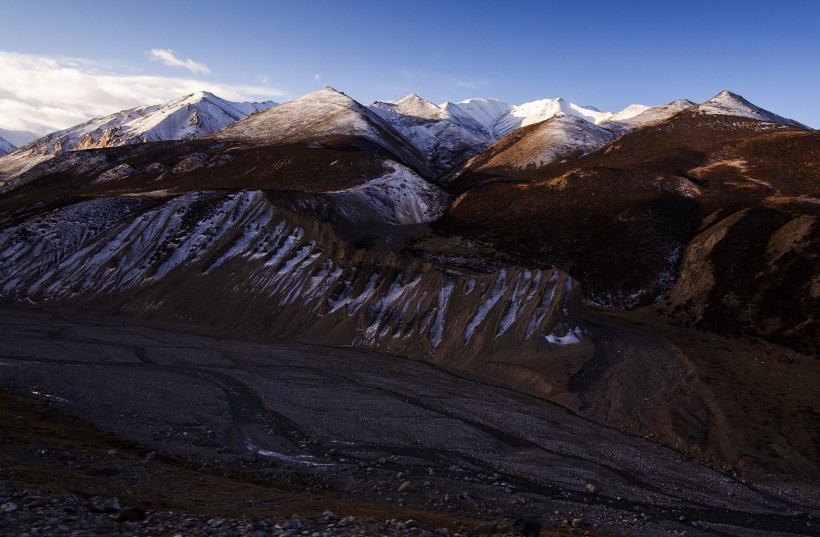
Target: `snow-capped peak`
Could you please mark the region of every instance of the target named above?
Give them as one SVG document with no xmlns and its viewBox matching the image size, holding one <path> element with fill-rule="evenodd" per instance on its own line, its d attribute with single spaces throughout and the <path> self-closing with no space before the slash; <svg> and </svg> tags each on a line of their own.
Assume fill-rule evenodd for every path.
<svg viewBox="0 0 820 537">
<path fill-rule="evenodd" d="M 608 117 L 608 121 L 620 121 L 632 118 L 644 112 L 650 108 L 649 106 L 640 104 L 631 104 L 622 110 L 616 113 L 609 118 Z"/>
<path fill-rule="evenodd" d="M 579 117 L 593 123 L 597 124 L 613 116 L 608 112 L 601 112 L 596 109 L 583 107 L 570 102 L 562 98 L 544 99 L 526 103 L 514 107 L 503 116 L 497 120 L 493 128 L 495 133 L 502 136 L 518 128 L 550 119 L 559 113 Z"/>
<path fill-rule="evenodd" d="M 41 156 L 48 156 L 61 151 L 107 147 L 153 141 L 193 139 L 220 130 L 231 123 L 252 113 L 269 108 L 277 104 L 271 101 L 258 103 L 225 101 L 209 92 L 202 91 L 174 99 L 166 103 L 125 110 L 50 134 L 25 146 L 20 149 Z"/>
<path fill-rule="evenodd" d="M 404 116 L 435 120 L 444 120 L 450 118 L 450 114 L 438 106 L 420 97 L 413 92 L 396 101 L 390 102 L 375 102 L 369 107 L 380 115 L 385 116 L 381 112 L 390 112 Z"/>
<path fill-rule="evenodd" d="M 619 112 L 601 122 L 600 125 L 618 134 L 622 134 L 639 127 L 656 123 L 668 119 L 682 111 L 695 105 L 693 102 L 686 99 L 680 99 L 664 105 L 656 106 L 648 106 L 637 104 L 630 105 Z"/>
<path fill-rule="evenodd" d="M 723 90 L 711 99 L 693 108 L 702 114 L 711 115 L 728 115 L 744 117 L 754 119 L 765 122 L 783 124 L 811 130 L 808 127 L 791 119 L 785 118 L 757 106 L 753 104 L 741 96 L 728 90 Z"/>
<path fill-rule="evenodd" d="M 492 135 L 494 126 L 498 119 L 511 110 L 513 106 L 505 102 L 496 99 L 480 98 L 473 98 L 456 103 L 446 102 L 438 106 L 447 112 L 453 117 L 462 120 L 471 120 L 475 122 L 486 130 L 486 132 Z"/>
</svg>

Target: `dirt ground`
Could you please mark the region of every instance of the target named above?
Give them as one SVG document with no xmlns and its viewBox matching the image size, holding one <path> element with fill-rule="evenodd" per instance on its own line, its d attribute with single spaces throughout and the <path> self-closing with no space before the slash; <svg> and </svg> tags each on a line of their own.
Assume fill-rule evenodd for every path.
<svg viewBox="0 0 820 537">
<path fill-rule="evenodd" d="M 4 481 L 90 495 L 115 494 L 146 507 L 222 513 L 314 513 L 324 511 L 415 518 L 425 525 L 459 528 L 503 515 L 540 514 L 547 534 L 576 519 L 582 531 L 632 535 L 724 535 L 816 534 L 819 511 L 817 480 L 764 476 L 741 477 L 712 467 L 646 439 L 598 425 L 548 401 L 458 377 L 421 362 L 345 349 L 237 339 L 186 327 L 174 327 L 121 319 L 50 313 L 19 306 L 0 307 L 0 388 L 4 389 L 1 452 Z"/>
</svg>

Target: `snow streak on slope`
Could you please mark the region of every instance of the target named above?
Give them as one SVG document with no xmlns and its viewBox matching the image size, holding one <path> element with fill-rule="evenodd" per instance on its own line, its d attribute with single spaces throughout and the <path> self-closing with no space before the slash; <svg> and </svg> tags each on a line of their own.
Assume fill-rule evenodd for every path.
<svg viewBox="0 0 820 537">
<path fill-rule="evenodd" d="M 749 102 L 741 96 L 728 91 L 724 90 L 711 99 L 692 108 L 696 112 L 709 115 L 731 115 L 745 117 L 765 122 L 783 124 L 803 129 L 810 130 L 809 127 L 791 119 L 785 118 L 761 108 Z"/>
<path fill-rule="evenodd" d="M 392 171 L 381 177 L 369 181 L 364 185 L 350 189 L 326 194 L 336 201 L 337 210 L 345 213 L 348 221 L 362 225 L 384 224 L 391 225 L 417 224 L 431 222 L 441 217 L 449 206 L 449 198 L 441 189 L 424 180 L 407 168 L 396 164 Z"/>
<path fill-rule="evenodd" d="M 411 170 L 396 163 L 384 163 L 391 170 L 381 176 L 355 187 L 336 191 L 315 193 L 291 192 L 277 192 L 286 207 L 296 212 L 308 212 L 321 215 L 337 229 L 360 229 L 389 226 L 427 223 L 439 219 L 450 206 L 450 197 L 443 190 L 423 179 Z"/>
<path fill-rule="evenodd" d="M 82 202 L 6 226 L 0 232 L 0 296 L 95 311 L 120 311 L 144 317 L 185 321 L 305 339 L 319 343 L 352 345 L 416 357 L 445 361 L 503 352 L 499 359 L 550 348 L 550 336 L 561 337 L 578 326 L 578 286 L 561 271 L 509 269 L 492 274 L 446 273 L 422 263 L 401 264 L 393 257 L 352 249 L 316 221 L 277 209 L 262 192 L 219 193 L 199 192 L 163 200 L 133 196 Z"/>
<path fill-rule="evenodd" d="M 6 140 L 0 137 L 0 156 L 11 152 L 15 150 L 17 146 L 15 146 Z"/>
</svg>

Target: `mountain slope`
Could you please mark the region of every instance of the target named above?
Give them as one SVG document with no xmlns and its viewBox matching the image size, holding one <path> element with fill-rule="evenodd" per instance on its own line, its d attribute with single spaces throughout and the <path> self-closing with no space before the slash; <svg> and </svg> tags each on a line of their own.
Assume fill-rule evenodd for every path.
<svg viewBox="0 0 820 537">
<path fill-rule="evenodd" d="M 527 363 L 536 357 L 543 362 L 552 347 L 578 346 L 585 340 L 577 313 L 578 285 L 558 270 L 505 269 L 492 274 L 443 272 L 423 263 L 402 261 L 394 256 L 357 250 L 337 239 L 330 229 L 311 218 L 279 209 L 265 193 L 257 191 L 231 193 L 207 191 L 175 196 L 118 196 L 85 201 L 16 220 L 0 230 L 0 292 L 4 297 L 30 301 L 52 307 L 126 313 L 141 317 L 188 322 L 336 345 L 350 345 L 429 360 L 453 367 L 465 367 L 494 355 L 497 368 L 504 369 L 504 364 Z"/>
<path fill-rule="evenodd" d="M 582 118 L 593 123 L 597 123 L 611 116 L 611 113 L 601 112 L 591 107 L 583 107 L 560 98 L 540 100 L 522 104 L 514 107 L 498 119 L 493 126 L 494 132 L 499 138 L 519 128 L 549 119 L 559 114 L 569 115 Z"/>
<path fill-rule="evenodd" d="M 719 329 L 725 332 L 748 331 L 809 350 L 816 324 L 810 312 L 820 306 L 815 288 L 817 247 L 812 225 L 796 235 L 794 247 L 777 230 L 791 222 L 809 222 L 820 212 L 818 133 L 785 125 L 732 115 L 706 114 L 692 107 L 669 119 L 625 134 L 595 153 L 561 164 L 509 174 L 504 180 L 463 191 L 438 227 L 443 233 L 471 238 L 538 265 L 558 265 L 584 284 L 585 299 L 594 304 L 621 307 L 652 303 L 669 291 L 677 279 L 680 262 L 694 267 L 705 254 L 724 268 L 712 283 L 700 288 L 713 313 L 711 327 L 719 317 L 725 319 Z M 752 211 L 746 224 L 725 235 L 722 257 L 689 244 L 699 232 L 723 218 L 747 209 Z M 795 261 L 768 268 L 743 260 L 753 252 L 779 251 L 784 248 Z M 693 322 L 698 322 L 699 300 L 681 291 L 670 305 Z M 780 320 L 766 305 L 775 294 L 795 308 Z M 743 322 L 732 304 L 750 304 L 752 323 Z M 748 271 L 769 275 L 761 279 L 737 278 Z M 749 281 L 758 281 L 757 291 L 744 287 Z M 796 318 L 810 323 L 797 329 Z M 697 280 L 702 272 L 694 271 L 690 276 Z"/>
<path fill-rule="evenodd" d="M 227 101 L 207 92 L 199 92 L 178 98 L 163 104 L 124 110 L 102 118 L 93 119 L 77 126 L 50 134 L 23 146 L 0 160 L 0 179 L 7 183 L 33 166 L 62 152 L 170 140 L 189 140 L 217 131 L 234 122 L 256 112 L 275 106 L 273 102 L 256 103 Z"/>
<path fill-rule="evenodd" d="M 492 143 L 493 139 L 484 127 L 471 117 L 459 114 L 453 115 L 447 110 L 420 98 L 413 93 L 398 101 L 390 103 L 378 102 L 369 105 L 371 109 L 405 136 L 424 154 L 437 173 L 445 172 L 460 162 L 486 148 Z"/>
<path fill-rule="evenodd" d="M 709 115 L 726 115 L 744 117 L 766 122 L 793 126 L 802 129 L 808 129 L 808 127 L 794 120 L 782 117 L 767 110 L 761 108 L 749 102 L 741 96 L 726 90 L 724 90 L 711 99 L 692 108 L 693 112 Z"/>
<path fill-rule="evenodd" d="M 442 178 L 441 182 L 454 192 L 463 192 L 485 182 L 512 175 L 522 170 L 539 168 L 573 159 L 597 150 L 612 140 L 615 136 L 611 131 L 597 126 L 581 118 L 560 113 L 546 121 L 519 128 Z"/>
<path fill-rule="evenodd" d="M 227 101 L 207 92 L 200 92 L 178 98 L 163 104 L 124 110 L 103 118 L 93 119 L 75 127 L 53 133 L 21 148 L 42 155 L 49 155 L 57 152 L 116 146 L 155 141 L 192 139 L 220 130 L 230 124 L 249 115 L 276 105 L 272 102 L 256 103 Z"/>
<path fill-rule="evenodd" d="M 213 140 L 234 142 L 250 146 L 277 145 L 308 142 L 317 148 L 358 148 L 377 147 L 398 162 L 413 169 L 426 176 L 434 175 L 426 159 L 413 144 L 392 126 L 372 111 L 346 95 L 330 87 L 326 87 L 232 125 L 209 137 Z"/>
<path fill-rule="evenodd" d="M 686 99 L 680 99 L 661 106 L 650 107 L 642 105 L 631 105 L 623 110 L 604 120 L 598 124 L 602 127 L 611 130 L 617 134 L 622 134 L 639 127 L 663 121 L 670 118 L 674 115 L 695 105 L 693 102 Z"/>
</svg>

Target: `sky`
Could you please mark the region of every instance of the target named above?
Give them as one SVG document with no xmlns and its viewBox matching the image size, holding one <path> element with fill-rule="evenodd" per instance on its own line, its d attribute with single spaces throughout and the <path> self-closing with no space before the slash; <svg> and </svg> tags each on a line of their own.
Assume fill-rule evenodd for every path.
<svg viewBox="0 0 820 537">
<path fill-rule="evenodd" d="M 411 92 L 436 103 L 479 97 L 496 98 L 514 104 L 559 96 L 578 104 L 614 112 L 634 103 L 658 105 L 683 97 L 701 103 L 726 88 L 773 112 L 820 129 L 820 2 L 812 0 L 678 2 L 613 0 L 585 1 L 378 1 L 278 1 L 142 0 L 138 2 L 0 0 L 0 137 L 29 138 L 127 108 L 162 102 L 203 89 L 230 100 L 273 100 L 282 102 L 329 85 L 365 104 L 398 99 Z"/>
</svg>

